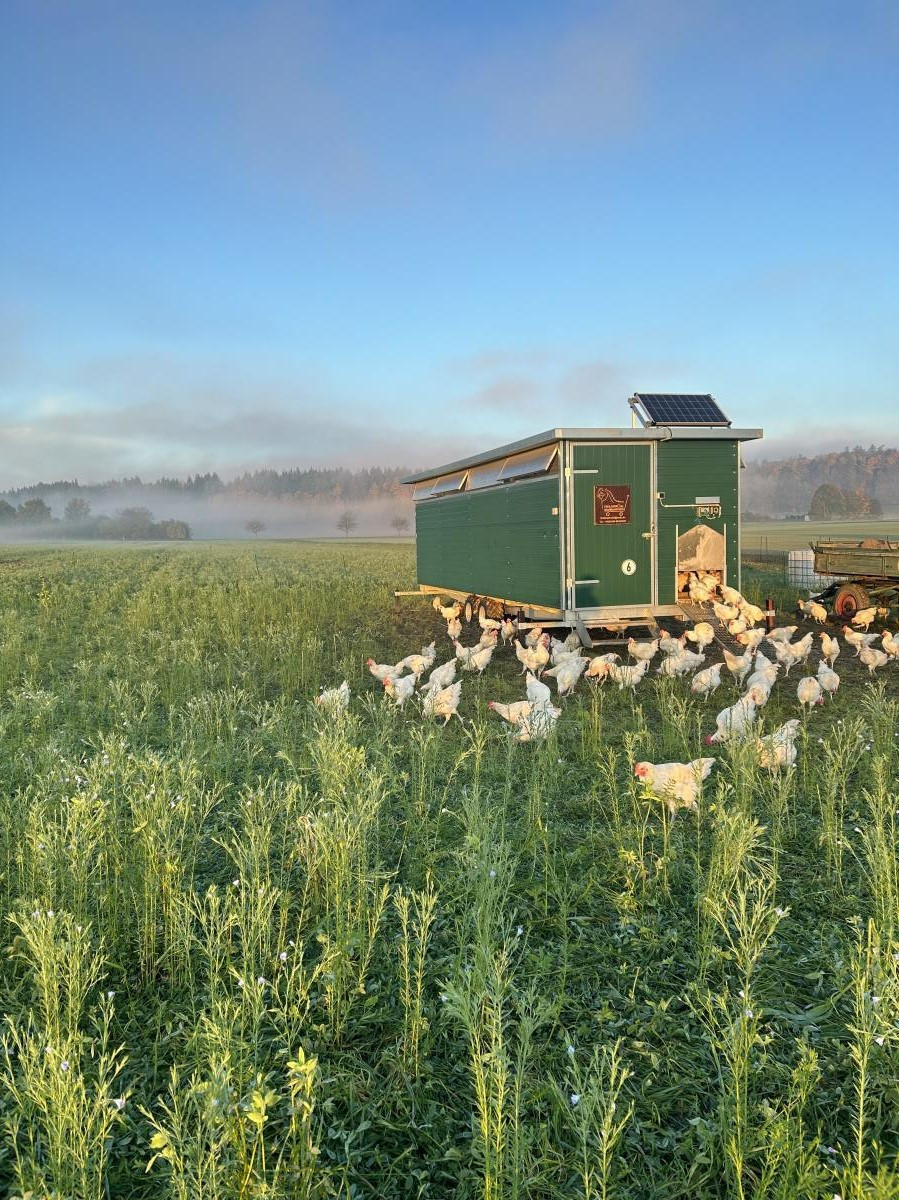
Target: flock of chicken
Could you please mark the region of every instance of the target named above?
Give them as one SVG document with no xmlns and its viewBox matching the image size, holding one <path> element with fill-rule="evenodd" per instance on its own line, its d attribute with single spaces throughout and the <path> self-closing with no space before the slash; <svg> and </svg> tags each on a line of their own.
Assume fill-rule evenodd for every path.
<svg viewBox="0 0 899 1200">
<path fill-rule="evenodd" d="M 543 677 L 555 678 L 558 700 L 570 694 L 582 678 L 635 691 L 659 655 L 658 675 L 673 678 L 691 675 L 691 692 L 704 698 L 721 686 L 725 669 L 743 694 L 716 716 L 716 731 L 706 738 L 707 744 L 753 739 L 760 766 L 774 773 L 794 766 L 800 719 L 793 718 L 763 737 L 755 733 L 759 711 L 767 702 L 782 670 L 785 679 L 793 668 L 807 663 L 815 641 L 812 632 L 793 642 L 798 627 L 758 628 L 766 614 L 733 588 L 721 584 L 716 576 L 693 574 L 687 583 L 691 599 L 703 609 L 707 604 L 744 650 L 740 654 L 723 649 L 723 660 L 704 667 L 707 652 L 717 637 L 710 622 L 701 619 L 677 638 L 663 631 L 650 641 L 627 640 L 628 663 L 616 652 L 587 657 L 576 633 L 560 641 L 537 627 L 529 629 L 521 640 L 519 626 L 509 618 L 493 619 L 481 608 L 477 614 L 482 636 L 474 646 L 460 643 L 462 610 L 458 600 L 447 606 L 436 596 L 432 605 L 445 621 L 455 655 L 436 668 L 436 640 L 394 664 L 379 664 L 369 657 L 365 664 L 399 708 L 418 695 L 423 716 L 448 721 L 458 713 L 463 685 L 456 671 L 483 674 L 500 644 L 511 645 L 526 677 L 526 697 L 508 704 L 490 700 L 488 708 L 512 726 L 511 735 L 518 743 L 546 739 L 561 714 Z M 715 764 L 711 756 L 686 763 L 636 763 L 634 771 L 649 793 L 664 801 L 672 815 L 681 807 L 696 808 L 701 785 Z M 871 674 L 899 657 L 899 641 L 891 632 L 869 633 L 870 624 L 889 610 L 873 607 L 859 611 L 841 631 Z M 833 666 L 842 649 L 838 637 L 819 632 L 821 656 L 815 675 L 803 675 L 795 692 L 803 713 L 835 694 L 841 681 Z M 347 709 L 350 692 L 347 682 L 322 692 L 315 702 L 334 715 Z M 818 624 L 827 621 L 827 610 L 817 601 L 799 601 L 798 608 Z"/>
</svg>

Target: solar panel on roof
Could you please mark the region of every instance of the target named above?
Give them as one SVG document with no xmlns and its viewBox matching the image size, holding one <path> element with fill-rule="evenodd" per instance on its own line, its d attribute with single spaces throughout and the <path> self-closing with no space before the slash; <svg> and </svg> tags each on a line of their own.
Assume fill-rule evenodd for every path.
<svg viewBox="0 0 899 1200">
<path fill-rule="evenodd" d="M 728 427 L 731 423 L 713 397 L 709 394 L 638 394 L 633 397 L 633 403 L 638 404 L 644 410 L 647 419 L 644 423 L 648 425 L 683 426 L 719 426 Z"/>
</svg>

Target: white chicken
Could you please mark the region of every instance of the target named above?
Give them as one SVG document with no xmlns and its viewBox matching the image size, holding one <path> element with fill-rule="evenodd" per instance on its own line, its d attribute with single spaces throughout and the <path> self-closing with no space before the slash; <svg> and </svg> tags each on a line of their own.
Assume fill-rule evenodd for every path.
<svg viewBox="0 0 899 1200">
<path fill-rule="evenodd" d="M 553 667 L 572 657 L 576 657 L 579 652 L 580 647 L 575 650 L 570 649 L 565 642 L 555 638 L 551 638 L 550 643 L 550 656 Z"/>
<path fill-rule="evenodd" d="M 659 638 L 648 641 L 638 641 L 632 637 L 628 639 L 627 648 L 630 655 L 637 661 L 651 661 L 658 651 L 659 647 Z"/>
<path fill-rule="evenodd" d="M 565 646 L 572 652 L 581 650 L 583 646 L 580 636 L 576 631 L 571 631 L 564 640 Z"/>
<path fill-rule="evenodd" d="M 760 766 L 774 773 L 785 768 L 789 770 L 795 765 L 797 755 L 795 741 L 800 725 L 800 720 L 793 718 L 768 735 L 759 738 L 757 743 Z"/>
<path fill-rule="evenodd" d="M 534 626 L 525 633 L 525 645 L 529 648 L 534 648 L 543 637 L 544 631 L 542 627 L 538 626 Z"/>
<path fill-rule="evenodd" d="M 369 657 L 366 661 L 366 665 L 371 674 L 377 679 L 382 682 L 388 678 L 397 678 L 401 672 L 395 664 L 379 664 Z"/>
<path fill-rule="evenodd" d="M 753 652 L 748 649 L 741 655 L 734 654 L 725 648 L 724 657 L 725 664 L 737 683 L 741 684 L 751 670 L 753 662 Z"/>
<path fill-rule="evenodd" d="M 634 767 L 634 774 L 642 780 L 649 792 L 665 802 L 673 820 L 679 809 L 684 808 L 697 810 L 702 783 L 710 774 L 715 762 L 715 758 L 707 757 L 684 763 L 653 764 L 648 762 L 637 762 Z"/>
<path fill-rule="evenodd" d="M 692 629 L 686 630 L 684 635 L 686 639 L 695 644 L 700 651 L 704 651 L 715 639 L 715 632 L 713 626 L 707 622 L 703 621 L 695 624 Z"/>
<path fill-rule="evenodd" d="M 513 733 L 512 739 L 521 743 L 543 740 L 551 733 L 562 711 L 548 702 L 532 705 L 531 710 L 527 717 L 523 718 L 517 726 L 517 732 Z"/>
<path fill-rule="evenodd" d="M 751 629 L 737 635 L 735 640 L 747 649 L 755 652 L 767 636 L 765 629 Z"/>
<path fill-rule="evenodd" d="M 823 691 L 820 683 L 816 677 L 807 676 L 802 678 L 797 686 L 797 697 L 800 704 L 804 709 L 823 703 Z"/>
<path fill-rule="evenodd" d="M 399 675 L 404 669 L 408 669 L 418 677 L 426 670 L 432 666 L 436 656 L 436 643 L 432 641 L 429 645 L 422 648 L 420 654 L 410 654 L 396 664 L 396 670 Z"/>
<path fill-rule="evenodd" d="M 315 698 L 315 704 L 321 708 L 330 715 L 336 717 L 346 712 L 348 708 L 350 699 L 350 689 L 348 683 L 345 679 L 339 686 L 321 690 L 320 694 Z"/>
<path fill-rule="evenodd" d="M 420 689 L 421 691 L 438 690 L 448 687 L 455 681 L 458 660 L 454 657 L 432 671 L 425 686 Z"/>
<path fill-rule="evenodd" d="M 388 676 L 382 680 L 385 691 L 394 701 L 397 707 L 402 707 L 413 694 L 417 680 L 417 676 L 411 674 L 400 678 Z"/>
<path fill-rule="evenodd" d="M 729 634 L 734 637 L 744 632 L 748 629 L 750 623 L 742 613 L 738 617 L 727 622 L 727 629 Z"/>
<path fill-rule="evenodd" d="M 679 677 L 701 666 L 706 656 L 702 653 L 695 653 L 687 650 L 683 650 L 678 653 L 665 657 L 657 670 L 657 674 L 672 678 Z"/>
<path fill-rule="evenodd" d="M 862 649 L 871 646 L 877 639 L 878 635 L 858 632 L 854 631 L 851 627 L 844 625 L 842 630 L 847 643 L 855 647 L 857 657 L 859 656 Z"/>
<path fill-rule="evenodd" d="M 441 597 L 435 595 L 432 605 L 435 611 L 439 612 L 443 618 L 448 621 L 459 616 L 462 610 L 461 603 L 457 600 L 452 601 L 450 605 L 446 606 L 443 603 Z"/>
<path fill-rule="evenodd" d="M 763 621 L 765 617 L 765 611 L 758 606 L 744 600 L 739 604 L 741 615 L 746 621 L 748 625 L 756 625 Z"/>
<path fill-rule="evenodd" d="M 522 664 L 522 674 L 528 671 L 535 672 L 540 675 L 549 662 L 550 656 L 549 644 L 550 640 L 548 634 L 543 634 L 533 648 L 523 646 L 516 639 L 514 643 L 516 656 Z"/>
<path fill-rule="evenodd" d="M 807 660 L 812 648 L 813 636 L 810 632 L 796 643 L 784 642 L 778 642 L 774 644 L 777 661 L 785 668 L 785 677 L 788 676 L 792 667 Z"/>
<path fill-rule="evenodd" d="M 483 631 L 493 630 L 500 631 L 502 628 L 502 621 L 487 617 L 484 606 L 480 606 L 478 613 L 478 623 Z"/>
<path fill-rule="evenodd" d="M 840 681 L 839 675 L 823 659 L 818 663 L 817 674 L 817 678 L 821 686 L 823 692 L 831 697 L 834 696 L 839 687 Z"/>
<path fill-rule="evenodd" d="M 571 656 L 544 672 L 545 676 L 555 677 L 557 685 L 557 693 L 560 698 L 567 694 L 573 689 L 590 660 L 585 656 Z"/>
<path fill-rule="evenodd" d="M 872 646 L 866 646 L 861 649 L 859 656 L 861 661 L 869 669 L 869 674 L 873 675 L 875 671 L 887 664 L 890 660 L 890 656 L 882 650 L 879 650 Z"/>
<path fill-rule="evenodd" d="M 799 599 L 796 604 L 800 611 L 817 623 L 822 624 L 826 622 L 828 615 L 826 607 L 815 600 L 810 600 L 806 601 Z"/>
<path fill-rule="evenodd" d="M 551 705 L 551 692 L 549 686 L 543 683 L 531 673 L 528 673 L 526 680 L 526 692 L 528 700 L 533 706 L 547 705 Z"/>
<path fill-rule="evenodd" d="M 703 608 L 713 600 L 713 591 L 698 580 L 695 576 L 691 576 L 688 586 L 688 590 L 689 596 L 692 602 Z"/>
<path fill-rule="evenodd" d="M 821 641 L 821 650 L 822 654 L 827 660 L 832 668 L 838 655 L 839 656 L 841 648 L 837 637 L 831 636 L 825 632 L 818 634 Z"/>
<path fill-rule="evenodd" d="M 779 642 L 789 642 L 798 629 L 798 625 L 790 626 L 777 627 L 766 634 L 766 639 L 773 644 Z"/>
<path fill-rule="evenodd" d="M 584 674 L 585 678 L 602 681 L 608 677 L 612 666 L 620 661 L 620 656 L 614 652 L 606 654 L 595 656 L 589 662 Z"/>
<path fill-rule="evenodd" d="M 716 733 L 705 737 L 707 745 L 745 737 L 751 730 L 756 719 L 758 707 L 768 699 L 763 689 L 754 686 L 733 705 L 721 711 L 716 718 Z"/>
<path fill-rule="evenodd" d="M 517 626 L 515 622 L 508 617 L 504 617 L 501 626 L 501 633 L 502 641 L 504 645 L 515 638 L 517 634 Z"/>
<path fill-rule="evenodd" d="M 882 635 L 881 642 L 882 650 L 890 657 L 899 661 L 899 641 L 897 641 L 894 633 L 888 630 Z"/>
<path fill-rule="evenodd" d="M 454 640 L 460 637 L 462 632 L 462 623 L 460 617 L 452 617 L 447 622 L 447 634 L 450 639 Z"/>
<path fill-rule="evenodd" d="M 531 702 L 527 700 L 505 704 L 490 700 L 487 705 L 488 709 L 497 713 L 502 719 L 515 726 L 519 724 L 529 716 L 532 708 Z"/>
<path fill-rule="evenodd" d="M 762 686 L 770 691 L 776 682 L 781 665 L 770 662 L 764 655 L 759 654 L 754 665 L 754 669 L 745 682 L 747 690 L 757 684 Z M 765 660 L 760 664 L 759 659 Z"/>
<path fill-rule="evenodd" d="M 725 604 L 738 608 L 740 608 L 744 602 L 742 594 L 736 589 L 728 585 L 722 584 L 720 587 L 720 593 Z"/>
<path fill-rule="evenodd" d="M 675 638 L 663 630 L 660 630 L 659 647 L 662 653 L 668 655 L 678 653 L 685 648 L 686 639 L 686 635 L 683 635 L 679 638 Z"/>
<path fill-rule="evenodd" d="M 721 685 L 721 673 L 724 663 L 717 663 L 696 673 L 691 682 L 691 691 L 695 694 L 705 696 L 709 695 Z"/>
<path fill-rule="evenodd" d="M 444 717 L 444 725 L 448 724 L 452 716 L 456 716 L 461 723 L 462 719 L 457 710 L 461 699 L 462 682 L 459 681 L 442 688 L 432 688 L 427 691 L 423 701 L 423 716 L 437 718 Z"/>
<path fill-rule="evenodd" d="M 479 644 L 474 647 L 468 648 L 461 646 L 457 641 L 456 646 L 456 656 L 460 660 L 463 671 L 482 673 L 489 664 L 491 660 L 497 644 L 497 634 L 494 629 L 490 642 L 484 645 Z"/>
<path fill-rule="evenodd" d="M 738 618 L 740 614 L 739 609 L 735 606 L 721 603 L 716 601 L 713 605 L 713 611 L 718 620 L 725 624 Z"/>
<path fill-rule="evenodd" d="M 867 632 L 870 626 L 878 616 L 885 617 L 889 615 L 889 609 L 884 607 L 872 606 L 859 610 L 852 616 L 851 621 L 852 625 Z"/>
<path fill-rule="evenodd" d="M 645 661 L 632 665 L 626 665 L 612 664 L 609 675 L 618 685 L 620 691 L 627 687 L 634 691 L 639 683 L 644 677 L 649 667 L 649 661 Z"/>
</svg>

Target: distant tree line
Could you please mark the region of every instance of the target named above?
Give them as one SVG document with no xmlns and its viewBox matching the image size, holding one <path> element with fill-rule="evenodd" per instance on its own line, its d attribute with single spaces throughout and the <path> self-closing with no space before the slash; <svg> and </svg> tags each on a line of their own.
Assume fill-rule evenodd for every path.
<svg viewBox="0 0 899 1200">
<path fill-rule="evenodd" d="M 751 461 L 741 475 L 741 497 L 744 511 L 779 516 L 786 514 L 811 513 L 813 499 L 821 485 L 831 485 L 848 497 L 864 495 L 874 507 L 857 515 L 876 515 L 876 508 L 899 510 L 899 449 L 871 445 L 868 449 L 860 447 L 809 457 L 797 456 L 777 461 Z M 832 495 L 830 505 L 840 502 Z"/>
<path fill-rule="evenodd" d="M 32 497 L 15 506 L 0 498 L 0 529 L 14 527 L 34 537 L 106 539 L 125 540 L 187 540 L 192 536 L 188 522 L 177 520 L 154 521 L 152 511 L 143 507 L 122 508 L 113 516 L 93 515 L 89 501 L 76 495 L 67 502 L 62 520 L 53 516 L 51 507 L 41 497 Z"/>
<path fill-rule="evenodd" d="M 263 469 L 246 473 L 226 483 L 216 472 L 190 475 L 183 479 L 163 477 L 154 481 L 145 481 L 137 476 L 84 485 L 75 480 L 62 480 L 38 483 L 4 492 L 10 502 L 57 492 L 100 498 L 116 492 L 152 491 L 176 494 L 195 499 L 221 496 L 352 502 L 389 498 L 404 499 L 407 493 L 400 481 L 409 474 L 409 469 L 374 467 L 355 470 L 339 467 L 278 470 Z"/>
<path fill-rule="evenodd" d="M 882 505 L 878 499 L 867 494 L 859 488 L 847 490 L 830 483 L 819 485 L 813 496 L 809 510 L 809 516 L 816 519 L 833 519 L 866 516 L 879 517 L 883 515 Z"/>
</svg>

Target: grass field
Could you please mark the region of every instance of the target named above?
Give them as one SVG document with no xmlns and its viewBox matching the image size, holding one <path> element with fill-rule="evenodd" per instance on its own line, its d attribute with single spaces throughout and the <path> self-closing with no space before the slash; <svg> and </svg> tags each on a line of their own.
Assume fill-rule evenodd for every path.
<svg viewBox="0 0 899 1200">
<path fill-rule="evenodd" d="M 165 548 L 0 548 L 0 896 L 3 912 L 0 1194 L 60 1198 L 416 1197 L 555 1198 L 883 1198 L 899 1196 L 899 867 L 897 856 L 899 667 L 887 667 L 872 684 L 844 646 L 838 697 L 806 718 L 795 771 L 770 778 L 748 746 L 704 747 L 716 713 L 738 695 L 731 683 L 700 703 L 682 682 L 652 678 L 631 695 L 581 682 L 546 744 L 514 745 L 485 703 L 524 694 L 512 651 L 500 651 L 482 679 L 465 678 L 460 722 L 441 729 L 389 704 L 362 660 L 394 661 L 437 636 L 441 663 L 449 645 L 433 610 L 391 594 L 414 583 L 413 552 L 407 544 L 246 544 Z M 700 812 L 668 820 L 664 806 L 639 790 L 632 762 L 693 759 L 703 752 L 717 756 Z M 328 720 L 310 703 L 320 686 L 346 678 L 354 693 L 348 717 Z M 762 712 L 767 729 L 796 714 L 795 670 Z M 757 600 L 769 581 L 759 576 L 746 589 Z"/>
<path fill-rule="evenodd" d="M 742 546 L 744 554 L 749 554 L 756 549 L 783 550 L 807 549 L 811 542 L 824 538 L 863 539 L 873 537 L 899 541 L 899 519 L 882 519 L 870 521 L 817 521 L 803 522 L 785 521 L 745 522 L 742 528 Z"/>
</svg>

